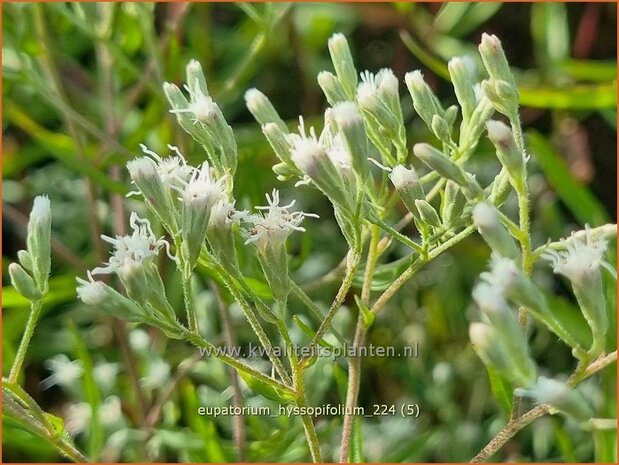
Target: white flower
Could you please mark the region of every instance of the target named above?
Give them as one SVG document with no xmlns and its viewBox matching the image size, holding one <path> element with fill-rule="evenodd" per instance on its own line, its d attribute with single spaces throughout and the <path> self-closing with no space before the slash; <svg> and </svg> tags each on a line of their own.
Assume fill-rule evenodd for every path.
<svg viewBox="0 0 619 465">
<path fill-rule="evenodd" d="M 110 243 L 114 246 L 114 250 L 108 262 L 105 267 L 98 267 L 93 270 L 91 274 L 109 274 L 127 271 L 136 265 L 140 265 L 151 262 L 158 254 L 160 249 L 165 247 L 169 257 L 174 260 L 177 260 L 170 254 L 169 247 L 169 243 L 161 238 L 157 239 L 152 230 L 150 223 L 147 219 L 142 219 L 133 211 L 130 217 L 130 224 L 133 230 L 132 235 L 118 236 L 114 238 L 104 235 L 101 236 L 103 240 Z"/>
<path fill-rule="evenodd" d="M 151 340 L 149 334 L 144 330 L 139 328 L 132 330 L 129 334 L 129 344 L 132 350 L 142 353 L 146 352 L 149 348 L 151 344 Z"/>
<path fill-rule="evenodd" d="M 505 294 L 512 286 L 518 282 L 520 274 L 514 261 L 510 259 L 502 257 L 494 253 L 491 258 L 491 268 L 489 272 L 485 272 L 481 274 L 481 278 L 500 293 Z"/>
<path fill-rule="evenodd" d="M 78 298 L 84 303 L 88 305 L 98 305 L 104 301 L 107 295 L 106 288 L 106 284 L 100 281 L 95 281 L 92 276 L 92 272 L 88 271 L 88 281 L 78 277 L 76 277 L 77 283 L 78 281 L 77 294 Z"/>
<path fill-rule="evenodd" d="M 588 274 L 597 271 L 604 261 L 607 244 L 605 239 L 601 238 L 593 238 L 590 229 L 586 227 L 584 237 L 576 237 L 573 233 L 571 240 L 567 241 L 566 251 L 558 251 L 552 250 L 545 253 L 544 257 L 552 264 L 554 272 L 566 276 L 570 281 L 578 283 Z"/>
<path fill-rule="evenodd" d="M 245 244 L 253 243 L 260 250 L 264 250 L 267 246 L 276 247 L 283 245 L 288 236 L 294 231 L 305 231 L 305 229 L 299 226 L 302 221 L 305 217 L 311 217 L 318 218 L 318 215 L 301 212 L 289 212 L 289 209 L 295 204 L 295 200 L 284 206 L 279 206 L 280 200 L 279 192 L 275 188 L 270 195 L 266 194 L 268 206 L 255 207 L 259 210 L 266 210 L 266 213 L 254 214 L 245 215 L 244 220 L 252 225 L 250 228 L 245 230 L 244 234 L 247 239 Z"/>
<path fill-rule="evenodd" d="M 570 388 L 562 382 L 541 376 L 540 375 L 534 388 L 529 389 L 519 388 L 515 390 L 515 394 L 522 397 L 531 397 L 537 405 L 548 403 L 552 405 L 560 404 L 562 399 L 566 397 L 570 392 Z"/>
<path fill-rule="evenodd" d="M 360 74 L 361 80 L 357 89 L 357 98 L 360 104 L 365 107 L 371 107 L 383 92 L 384 93 L 398 96 L 398 80 L 391 69 L 383 68 L 374 74 L 366 70 Z"/>
<path fill-rule="evenodd" d="M 110 427 L 118 424 L 122 419 L 122 414 L 121 403 L 120 399 L 116 396 L 111 396 L 106 398 L 102 404 L 99 409 L 99 418 L 103 426 Z"/>
<path fill-rule="evenodd" d="M 230 202 L 225 199 L 221 199 L 213 205 L 209 221 L 209 227 L 217 229 L 226 228 L 231 224 L 237 222 L 241 219 L 248 217 L 249 213 L 245 210 L 241 211 L 236 210 L 233 202 Z"/>
<path fill-rule="evenodd" d="M 79 402 L 74 404 L 69 404 L 64 408 L 65 412 L 65 427 L 69 433 L 74 436 L 83 432 L 86 431 L 91 422 L 92 416 L 92 410 L 90 404 L 83 402 Z"/>
<path fill-rule="evenodd" d="M 194 124 L 203 123 L 201 124 L 206 124 L 215 120 L 220 112 L 218 105 L 213 100 L 210 96 L 206 95 L 197 84 L 193 89 L 188 86 L 184 86 L 190 96 L 190 100 L 187 108 L 170 109 L 170 113 L 191 113 L 194 118 L 193 120 Z"/>
<path fill-rule="evenodd" d="M 187 205 L 196 205 L 212 206 L 219 200 L 224 197 L 224 192 L 226 180 L 226 176 L 223 176 L 218 179 L 214 178 L 212 170 L 208 163 L 205 160 L 199 169 L 194 169 L 190 179 L 186 183 L 182 191 L 182 196 L 181 200 Z"/>
<path fill-rule="evenodd" d="M 96 364 L 93 370 L 93 376 L 96 382 L 100 385 L 106 389 L 111 389 L 114 385 L 116 381 L 116 378 L 120 368 L 118 363 L 101 362 Z"/>
<path fill-rule="evenodd" d="M 412 187 L 416 186 L 420 182 L 415 172 L 412 168 L 408 169 L 402 165 L 396 165 L 391 169 L 383 167 L 390 171 L 389 177 L 393 184 L 396 189 L 400 190 L 404 189 L 408 187 Z M 373 163 L 377 163 L 376 161 L 372 159 Z"/>
<path fill-rule="evenodd" d="M 165 382 L 170 378 L 171 366 L 161 359 L 158 359 L 153 361 L 148 365 L 147 374 L 140 379 L 140 383 L 146 388 L 154 389 L 155 388 L 161 388 Z"/>
<path fill-rule="evenodd" d="M 316 171 L 316 165 L 320 163 L 320 159 L 326 154 L 333 165 L 341 172 L 345 172 L 350 170 L 352 162 L 350 155 L 346 149 L 342 136 L 338 133 L 333 133 L 330 127 L 331 112 L 329 108 L 325 113 L 325 127 L 319 137 L 317 137 L 314 127 L 310 127 L 307 133 L 302 115 L 299 118 L 298 134 L 289 134 L 287 138 L 291 148 L 291 159 L 300 170 L 305 174 L 311 177 Z"/>
<path fill-rule="evenodd" d="M 180 187 L 187 181 L 192 173 L 193 169 L 186 161 L 184 157 L 176 146 L 168 145 L 169 149 L 176 153 L 176 155 L 163 158 L 153 151 L 147 148 L 144 144 L 139 144 L 142 151 L 153 159 L 155 163 L 155 168 L 160 177 L 163 184 L 168 187 Z M 134 169 L 146 167 L 137 164 L 140 159 L 139 158 L 134 161 Z M 146 163 L 144 160 L 149 158 L 143 157 L 142 163 Z M 129 171 L 132 171 L 128 164 Z"/>
<path fill-rule="evenodd" d="M 81 362 L 78 360 L 72 361 L 64 354 L 59 354 L 43 362 L 45 367 L 53 373 L 41 382 L 44 389 L 47 389 L 52 386 L 57 385 L 65 387 L 73 386 L 76 381 L 80 379 L 83 373 L 83 368 Z"/>
</svg>

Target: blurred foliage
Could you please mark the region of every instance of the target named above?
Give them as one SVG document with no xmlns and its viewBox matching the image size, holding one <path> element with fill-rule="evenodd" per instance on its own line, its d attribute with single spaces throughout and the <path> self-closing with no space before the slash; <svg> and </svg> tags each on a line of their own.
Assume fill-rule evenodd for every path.
<svg viewBox="0 0 619 465">
<path fill-rule="evenodd" d="M 203 156 L 168 113 L 161 89 L 162 80 L 179 81 L 189 58 L 198 58 L 206 72 L 210 91 L 235 129 L 240 155 L 235 194 L 242 206 L 259 203 L 277 182 L 270 168 L 275 158 L 243 104 L 243 92 L 252 85 L 262 90 L 292 125 L 299 113 L 318 116 L 326 104 L 314 79 L 318 71 L 329 67 L 326 39 L 337 30 L 349 36 L 359 69 L 393 68 L 398 76 L 420 67 L 441 98 L 453 100 L 445 66 L 449 57 L 472 52 L 482 31 L 498 34 L 517 73 L 528 140 L 534 206 L 533 227 L 535 243 L 564 236 L 577 225 L 597 225 L 616 218 L 616 3 L 497 3 L 293 4 L 3 3 L 3 272 L 23 244 L 26 215 L 31 198 L 45 191 L 52 198 L 54 278 L 29 354 L 25 388 L 45 410 L 64 418 L 69 404 L 79 399 L 96 406 L 113 393 L 122 399 L 123 423 L 110 429 L 95 422 L 75 440 L 94 460 L 236 461 L 231 417 L 208 418 L 195 414 L 198 406 L 227 406 L 231 401 L 230 376 L 220 361 L 191 359 L 194 349 L 150 331 L 146 346 L 128 345 L 125 325 L 75 301 L 74 278 L 106 257 L 97 235 L 118 231 L 118 200 L 130 189 L 123 166 L 143 142 L 158 150 L 173 142 L 196 164 Z M 467 461 L 505 424 L 503 410 L 492 400 L 489 381 L 467 338 L 471 286 L 489 258 L 487 248 L 474 236 L 434 262 L 405 286 L 373 328 L 369 338 L 374 345 L 419 345 L 419 358 L 365 359 L 360 405 L 419 403 L 420 418 L 376 417 L 360 421 L 355 435 L 358 457 L 370 461 Z M 496 459 L 543 461 L 616 461 L 615 434 L 596 433 L 596 441 L 563 418 L 547 417 L 536 421 L 507 446 Z M 291 245 L 297 282 L 303 283 L 321 305 L 329 302 L 337 281 L 318 287 L 312 283 L 337 265 L 345 252 L 328 204 L 316 193 L 299 198 L 302 209 L 320 214 L 322 221 L 307 225 L 308 233 Z M 245 417 L 248 439 L 247 460 L 306 462 L 308 455 L 299 420 L 277 417 Z M 307 382 L 311 405 L 342 403 L 346 384 L 345 361 L 319 360 Z M 59 461 L 58 453 L 10 421 L 3 421 L 3 461 Z M 144 416 L 168 384 L 136 390 L 135 378 L 143 378 L 164 359 L 175 373 L 181 363 L 191 364 L 163 407 L 157 428 L 145 427 Z M 26 319 L 25 302 L 3 280 L 3 372 L 10 367 Z M 73 394 L 54 388 L 43 392 L 39 382 L 48 375 L 41 362 L 60 352 L 81 360 L 86 372 Z M 613 367 L 583 384 L 600 417 L 616 415 L 616 373 Z M 560 374 L 572 371 L 570 353 L 546 331 L 532 334 L 533 355 Z M 221 326 L 217 305 L 205 278 L 199 291 L 201 327 L 211 340 L 218 340 Z M 342 420 L 325 416 L 317 424 L 326 460 L 335 460 Z M 92 367 L 105 360 L 122 366 L 114 388 L 106 391 L 94 381 Z M 405 98 L 404 110 L 413 143 L 430 137 L 413 113 L 411 101 Z M 253 340 L 239 310 L 231 305 L 232 323 L 241 346 Z M 352 332 L 354 302 L 346 302 L 351 311 L 340 311 L 335 325 L 344 335 Z M 373 288 L 383 288 L 397 273 L 396 266 L 378 266 Z M 481 145 L 476 162 L 490 174 L 497 170 L 489 146 Z M 277 405 L 243 389 L 245 405 Z M 568 292 L 560 304 L 567 315 L 574 315 Z M 536 280 L 558 287 L 547 272 L 539 271 Z M 181 304 L 181 290 L 169 287 L 170 301 Z M 307 337 L 302 329 L 294 327 L 297 341 Z M 289 197 L 293 186 L 280 186 Z M 609 289 L 609 298 L 616 302 L 615 289 Z M 399 258 L 396 248 L 389 260 Z M 133 338 L 145 336 L 130 330 Z"/>
</svg>

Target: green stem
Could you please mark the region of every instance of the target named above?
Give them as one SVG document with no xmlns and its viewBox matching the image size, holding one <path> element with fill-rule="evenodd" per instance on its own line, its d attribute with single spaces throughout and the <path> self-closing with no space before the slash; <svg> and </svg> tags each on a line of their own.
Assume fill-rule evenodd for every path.
<svg viewBox="0 0 619 465">
<path fill-rule="evenodd" d="M 223 362 L 239 371 L 247 374 L 259 380 L 268 384 L 277 389 L 284 391 L 290 395 L 295 396 L 296 392 L 291 387 L 276 380 L 258 371 L 246 364 L 230 356 L 225 354 L 222 350 L 218 350 L 214 345 L 197 334 L 189 331 L 184 331 L 183 336 L 184 334 L 185 339 L 200 348 L 204 348 L 210 351 L 210 355 L 219 359 Z"/>
<path fill-rule="evenodd" d="M 308 353 L 311 355 L 313 351 L 326 332 L 329 328 L 334 317 L 338 309 L 339 309 L 353 282 L 356 271 L 360 261 L 360 254 L 354 251 L 350 251 L 348 256 L 346 273 L 336 296 L 328 312 L 309 345 L 309 349 Z M 301 361 L 302 366 L 304 363 L 305 359 Z"/>
<path fill-rule="evenodd" d="M 26 325 L 17 353 L 9 374 L 9 382 L 16 384 L 28 349 L 37 323 L 41 313 L 42 307 L 42 301 L 39 300 L 32 303 L 29 316 Z"/>
<path fill-rule="evenodd" d="M 190 272 L 188 276 L 183 277 L 182 282 L 184 301 L 187 317 L 188 327 L 190 331 L 195 333 L 199 333 L 199 329 L 195 309 L 193 294 L 192 275 Z"/>
</svg>

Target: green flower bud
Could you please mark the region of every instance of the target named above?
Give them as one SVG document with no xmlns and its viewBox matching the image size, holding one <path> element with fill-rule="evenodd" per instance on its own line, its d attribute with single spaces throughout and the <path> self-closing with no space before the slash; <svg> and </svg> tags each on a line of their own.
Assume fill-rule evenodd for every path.
<svg viewBox="0 0 619 465">
<path fill-rule="evenodd" d="M 460 147 L 471 147 L 476 145 L 488 119 L 491 117 L 494 112 L 494 107 L 488 98 L 484 95 L 482 95 L 469 120 L 463 123 L 460 135 Z"/>
<path fill-rule="evenodd" d="M 45 293 L 51 268 L 51 209 L 49 197 L 42 195 L 35 197 L 30 215 L 28 224 L 27 245 L 27 249 L 32 261 L 32 275 L 38 289 L 43 293 Z"/>
<path fill-rule="evenodd" d="M 462 190 L 458 184 L 450 180 L 446 184 L 441 203 L 441 217 L 444 225 L 448 227 L 454 224 L 461 216 L 467 203 L 467 198 L 463 195 Z"/>
<path fill-rule="evenodd" d="M 405 74 L 405 81 L 412 98 L 415 110 L 430 129 L 432 126 L 432 117 L 435 115 L 445 118 L 445 112 L 436 96 L 432 91 L 423 78 L 423 75 L 419 69 Z"/>
<path fill-rule="evenodd" d="M 417 200 L 425 200 L 425 195 L 417 175 L 413 168 L 408 169 L 402 165 L 396 165 L 389 174 L 389 177 L 397 191 L 399 196 L 409 211 L 419 220 L 421 217 L 415 202 Z"/>
<path fill-rule="evenodd" d="M 84 304 L 97 307 L 102 309 L 113 316 L 124 319 L 131 322 L 142 322 L 144 319 L 143 312 L 138 305 L 112 288 L 108 285 L 100 281 L 94 281 L 89 272 L 89 280 L 87 281 L 78 277 L 77 296 Z"/>
<path fill-rule="evenodd" d="M 295 167 L 290 164 L 280 162 L 273 165 L 272 170 L 277 176 L 278 181 L 286 181 L 290 180 L 296 176 L 301 176 L 300 172 Z"/>
<path fill-rule="evenodd" d="M 483 323 L 472 323 L 469 328 L 469 334 L 474 350 L 486 366 L 493 368 L 515 384 L 521 386 L 530 386 L 534 380 L 534 373 L 531 379 L 530 373 L 521 371 L 519 367 L 519 357 L 509 353 L 505 346 L 501 336 L 493 326 Z"/>
<path fill-rule="evenodd" d="M 510 359 L 515 369 L 514 378 L 520 381 L 519 385 L 528 386 L 534 382 L 536 375 L 536 367 L 530 356 L 526 338 L 518 323 L 515 312 L 510 308 L 500 292 L 485 283 L 479 283 L 473 291 L 473 298 L 496 332 L 506 353 L 510 354 Z"/>
<path fill-rule="evenodd" d="M 31 272 L 33 271 L 33 267 L 32 258 L 28 251 L 24 250 L 19 250 L 17 253 L 18 258 L 19 262 L 25 270 Z"/>
<path fill-rule="evenodd" d="M 514 260 L 518 260 L 520 255 L 515 241 L 501 222 L 497 209 L 486 202 L 480 202 L 473 208 L 473 221 L 484 239 L 493 251 L 504 257 L 510 258 Z"/>
<path fill-rule="evenodd" d="M 333 107 L 332 116 L 343 139 L 344 143 L 352 161 L 354 171 L 359 174 L 362 180 L 367 178 L 369 174 L 368 160 L 369 154 L 369 149 L 364 127 L 363 120 L 355 104 L 351 102 L 342 102 L 337 104 Z"/>
<path fill-rule="evenodd" d="M 518 99 L 516 94 L 514 100 L 514 92 L 508 92 L 505 81 L 484 80 L 481 84 L 481 87 L 485 95 L 491 103 L 496 111 L 505 115 L 512 120 L 517 116 L 518 108 Z M 499 95 L 498 87 L 500 87 L 503 96 Z"/>
<path fill-rule="evenodd" d="M 516 389 L 515 392 L 518 396 L 533 398 L 536 404 L 548 404 L 565 415 L 570 416 L 579 422 L 584 422 L 589 420 L 593 416 L 593 412 L 590 406 L 582 395 L 578 390 L 572 389 L 565 383 L 552 379 L 541 376 L 537 379 L 535 386 L 529 389 Z"/>
<path fill-rule="evenodd" d="M 463 187 L 468 187 L 469 181 L 465 172 L 445 154 L 427 143 L 417 143 L 413 148 L 413 152 L 421 161 L 440 175 L 457 183 Z"/>
<path fill-rule="evenodd" d="M 238 222 L 239 218 L 245 216 L 246 212 L 238 212 L 234 209 L 234 205 L 226 200 L 222 199 L 213 206 L 207 228 L 206 236 L 212 252 L 224 268 L 229 271 L 235 271 L 239 269 L 238 260 L 232 228 L 233 223 Z"/>
<path fill-rule="evenodd" d="M 144 197 L 146 203 L 157 216 L 169 232 L 173 234 L 178 231 L 176 215 L 176 209 L 173 204 L 169 191 L 164 184 L 157 169 L 156 163 L 150 157 L 140 157 L 132 160 L 127 163 L 127 168 L 133 183 Z"/>
<path fill-rule="evenodd" d="M 417 199 L 419 200 L 415 200 L 415 205 L 423 222 L 435 228 L 441 228 L 441 222 L 437 212 L 428 202 L 422 199 Z"/>
<path fill-rule="evenodd" d="M 20 294 L 29 300 L 34 302 L 42 298 L 42 292 L 37 288 L 33 279 L 18 263 L 11 263 L 8 268 L 11 284 L 17 291 Z"/>
<path fill-rule="evenodd" d="M 447 122 L 444 118 L 438 115 L 432 116 L 431 129 L 438 139 L 442 141 L 447 143 L 451 143 L 451 128 Z"/>
<path fill-rule="evenodd" d="M 199 61 L 192 59 L 187 64 L 185 70 L 186 75 L 187 85 L 193 92 L 200 91 L 203 95 L 208 96 L 210 95 L 208 89 L 206 81 L 203 70 Z"/>
<path fill-rule="evenodd" d="M 288 129 L 285 123 L 281 118 L 269 99 L 261 92 L 258 89 L 252 88 L 245 93 L 245 101 L 248 109 L 261 126 L 263 126 L 268 123 L 274 123 L 284 133 L 289 133 Z"/>
<path fill-rule="evenodd" d="M 484 33 L 479 47 L 480 55 L 488 73 L 493 80 L 502 80 L 507 82 L 514 86 L 515 82 L 500 41 L 495 35 L 491 35 Z"/>
<path fill-rule="evenodd" d="M 497 157 L 507 171 L 511 183 L 517 192 L 523 192 L 525 187 L 525 162 L 523 153 L 517 147 L 512 133 L 509 127 L 500 121 L 491 120 L 487 122 L 488 136 L 496 148 Z"/>
<path fill-rule="evenodd" d="M 327 71 L 321 71 L 317 77 L 318 83 L 326 97 L 331 107 L 340 102 L 346 101 L 347 97 L 337 77 L 333 74 Z"/>
<path fill-rule="evenodd" d="M 473 113 L 477 105 L 476 95 L 475 97 L 474 87 L 476 83 L 475 74 L 475 65 L 472 59 L 468 57 L 454 57 L 448 63 L 448 68 L 457 99 L 462 110 L 463 119 L 466 121 L 470 120 Z"/>
<path fill-rule="evenodd" d="M 355 96 L 358 82 L 357 77 L 357 73 L 348 43 L 344 35 L 340 33 L 333 34 L 328 42 L 328 46 L 331 58 L 338 78 L 348 100 L 353 100 Z"/>
</svg>

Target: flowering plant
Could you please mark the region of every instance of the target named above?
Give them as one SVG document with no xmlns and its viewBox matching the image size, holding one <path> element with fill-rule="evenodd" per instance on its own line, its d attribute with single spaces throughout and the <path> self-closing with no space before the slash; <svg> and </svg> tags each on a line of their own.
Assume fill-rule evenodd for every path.
<svg viewBox="0 0 619 465">
<path fill-rule="evenodd" d="M 335 73 L 322 71 L 317 80 L 329 104 L 320 133 L 300 116 L 297 131 L 290 130 L 266 96 L 255 88 L 245 94 L 246 103 L 279 161 L 273 168 L 280 182 L 294 182 L 300 195 L 311 188 L 327 197 L 347 248 L 339 288 L 326 313 L 293 279 L 287 242 L 292 233 L 305 231 L 302 224 L 318 222 L 319 215 L 294 209 L 297 200 L 282 201 L 277 189 L 266 195 L 267 204 L 251 211 L 238 209 L 234 182 L 239 159 L 235 134 L 210 94 L 200 63 L 188 62 L 184 90 L 169 82 L 162 88 L 179 125 L 203 148 L 206 161 L 192 167 L 178 148 L 170 146 L 171 156 L 162 156 L 142 145 L 144 155 L 127 162 L 127 169 L 145 213 L 130 213 L 131 234 L 100 237 L 113 247 L 108 262 L 77 278 L 79 299 L 133 325 L 158 328 L 166 336 L 204 349 L 237 372 L 249 388 L 269 400 L 298 409 L 310 458 L 317 463 L 325 460 L 314 418 L 310 414 L 306 378 L 317 373 L 316 347 L 350 343 L 355 351 L 348 359 L 339 459 L 343 462 L 356 460 L 355 436 L 363 436 L 356 412 L 363 366 L 359 353 L 375 321 L 401 287 L 430 262 L 477 230 L 493 252 L 489 272 L 483 273 L 472 294 L 480 314 L 470 326 L 470 339 L 497 391 L 510 394 L 504 405 L 512 419 L 473 460 L 485 460 L 533 419 L 547 413 L 560 413 L 574 419 L 581 428 L 600 429 L 613 419 L 598 419 L 577 385 L 617 358 L 606 340 L 610 309 L 604 298 L 603 273 L 617 274 L 604 259 L 607 241 L 617 233 L 614 225 L 605 225 L 574 233 L 572 237 L 534 247 L 530 232 L 530 198 L 527 166 L 528 156 L 519 117 L 517 88 L 498 37 L 484 34 L 478 50 L 487 76 L 482 81 L 471 57 L 454 57 L 448 67 L 458 104 L 444 107 L 418 70 L 407 73 L 404 80 L 416 112 L 437 142 L 409 143 L 397 78 L 390 69 L 358 74 L 346 37 L 337 33 L 327 42 Z M 8 269 L 15 289 L 32 303 L 29 321 L 9 376 L 3 384 L 4 408 L 31 429 L 49 439 L 69 460 L 86 460 L 54 417 L 42 411 L 17 382 L 48 289 L 51 211 L 48 197 L 37 197 L 30 217 L 27 248 Z M 195 285 L 205 273 L 212 277 L 214 293 L 228 292 L 266 353 L 268 364 L 262 368 L 218 349 L 200 320 Z M 534 264 L 545 262 L 568 280 L 591 333 L 591 343 L 584 344 L 572 335 L 532 277 Z M 532 325 L 548 329 L 570 347 L 578 365 L 567 381 L 537 375 L 542 370 L 530 355 L 528 333 Z M 490 140 L 502 169 L 489 182 L 479 179 L 471 163 L 482 137 Z M 48 361 L 52 374 L 43 384 L 70 387 L 83 373 L 83 366 L 61 355 Z M 348 294 L 354 294 L 357 322 L 350 342 L 335 323 Z M 172 305 L 160 270 L 163 266 L 175 266 L 185 305 L 182 311 Z M 82 415 L 107 425 L 123 422 L 117 398 L 109 397 L 98 410 Z M 142 382 L 145 389 L 153 388 L 169 376 L 170 364 L 158 359 Z M 373 278 L 381 266 L 399 269 L 397 276 L 376 297 Z M 292 298 L 300 301 L 317 324 L 294 320 L 304 334 L 293 333 Z M 149 454 L 156 459 L 159 443 L 141 430 L 131 432 L 149 446 Z M 396 263 L 382 263 L 395 243 L 407 251 Z M 517 199 L 517 221 L 501 210 L 511 194 Z M 253 259 L 259 264 L 260 276 L 247 276 L 257 270 L 246 265 Z M 267 291 L 261 293 L 249 278 L 265 282 Z M 116 450 L 132 438 L 114 437 Z M 101 379 L 113 377 L 115 368 L 106 366 Z M 85 426 L 74 422 L 65 428 L 77 433 Z M 527 398 L 540 405 L 524 413 Z M 303 354 L 294 348 L 302 339 Z M 413 224 L 413 234 L 402 232 Z M 282 343 L 285 355 L 275 349 Z M 407 213 L 397 210 L 400 201 Z"/>
</svg>

